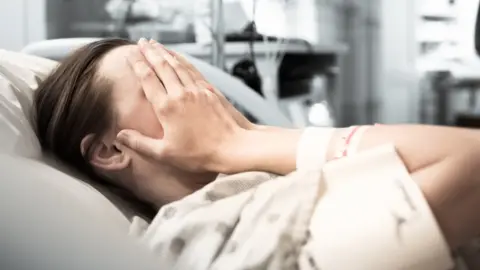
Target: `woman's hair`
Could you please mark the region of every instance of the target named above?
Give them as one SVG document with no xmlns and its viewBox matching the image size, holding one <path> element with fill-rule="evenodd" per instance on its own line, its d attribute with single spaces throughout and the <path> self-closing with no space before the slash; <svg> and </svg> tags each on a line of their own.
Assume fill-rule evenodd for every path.
<svg viewBox="0 0 480 270">
<path fill-rule="evenodd" d="M 152 218 L 156 210 L 149 203 L 140 201 L 131 193 L 118 186 L 112 184 L 96 173 L 90 163 L 93 149 L 99 142 L 100 138 L 113 126 L 115 113 L 112 104 L 112 82 L 98 74 L 99 64 L 105 55 L 112 50 L 121 46 L 135 44 L 127 40 L 114 38 L 100 40 L 89 44 L 79 49 L 62 61 L 59 65 L 44 81 L 40 82 L 34 96 L 33 121 L 35 129 L 43 150 L 51 153 L 58 159 L 94 180 L 107 187 L 126 202 L 138 214 L 142 215 L 146 218 Z M 93 139 L 83 154 L 81 148 L 82 138 L 93 133 Z"/>
<path fill-rule="evenodd" d="M 59 65 L 44 81 L 40 82 L 39 86 L 34 95 L 34 104 L 33 117 L 36 128 L 36 132 L 43 149 L 52 153 L 62 161 L 91 177 L 97 177 L 89 161 L 94 147 L 113 124 L 115 115 L 112 105 L 111 93 L 112 83 L 97 72 L 100 61 L 110 51 L 121 46 L 132 44 L 129 40 L 117 39 L 103 39 L 89 44 L 79 49 L 62 61 Z M 83 154 L 80 147 L 83 138 L 89 134 L 93 134 L 93 140 Z"/>
</svg>

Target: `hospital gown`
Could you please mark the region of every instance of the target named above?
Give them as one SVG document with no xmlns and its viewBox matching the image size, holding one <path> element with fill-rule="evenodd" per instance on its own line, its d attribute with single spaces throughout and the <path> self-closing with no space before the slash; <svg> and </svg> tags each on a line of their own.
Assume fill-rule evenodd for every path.
<svg viewBox="0 0 480 270">
<path fill-rule="evenodd" d="M 134 223 L 132 230 L 140 234 L 139 239 L 154 252 L 162 269 L 196 270 L 219 269 L 251 270 L 256 269 L 298 269 L 307 270 L 328 269 L 401 269 L 444 270 L 451 269 L 452 263 L 446 243 L 418 187 L 408 179 L 409 175 L 392 147 L 387 146 L 358 158 L 340 160 L 326 168 L 320 166 L 314 170 L 315 159 L 308 165 L 287 176 L 276 176 L 260 172 L 250 172 L 221 177 L 198 191 L 180 200 L 162 207 L 150 225 L 144 229 Z M 384 169 L 372 174 L 368 164 L 374 162 L 385 165 Z M 303 143 L 314 147 L 325 147 L 312 140 L 305 142 L 308 136 L 303 136 Z M 420 250 L 430 250 L 429 256 L 418 255 Z M 298 155 L 308 155 L 311 159 L 316 154 L 299 152 Z M 403 262 L 403 258 L 414 256 L 413 261 Z M 367 190 L 369 184 L 374 184 L 380 187 Z M 388 198 L 382 195 L 386 193 L 382 188 L 390 190 Z M 407 194 L 411 201 L 403 200 Z M 315 134 L 315 129 L 310 129 L 310 134 Z M 369 240 L 370 235 L 378 238 Z M 366 233 L 358 234 L 359 230 Z"/>
</svg>

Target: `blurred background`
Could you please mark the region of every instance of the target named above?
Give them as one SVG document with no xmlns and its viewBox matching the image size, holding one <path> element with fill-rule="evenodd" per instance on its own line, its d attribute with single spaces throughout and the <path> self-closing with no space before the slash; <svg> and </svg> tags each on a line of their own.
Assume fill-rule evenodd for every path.
<svg viewBox="0 0 480 270">
<path fill-rule="evenodd" d="M 296 125 L 339 126 L 375 123 L 423 123 L 480 127 L 480 111 L 476 99 L 480 76 L 480 62 L 472 49 L 473 21 L 465 14 L 477 9 L 478 0 L 168 0 L 19 0 L 15 1 L 0 1 L 0 48 L 19 51 L 26 45 L 39 40 L 78 37 L 105 37 L 118 36 L 136 40 L 142 37 L 153 38 L 173 48 L 208 62 L 239 78 L 270 102 L 279 107 Z"/>
</svg>

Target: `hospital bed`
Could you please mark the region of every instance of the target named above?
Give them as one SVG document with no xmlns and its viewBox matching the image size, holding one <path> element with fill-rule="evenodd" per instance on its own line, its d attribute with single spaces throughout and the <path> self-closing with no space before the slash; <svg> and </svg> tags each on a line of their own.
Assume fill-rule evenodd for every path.
<svg viewBox="0 0 480 270">
<path fill-rule="evenodd" d="M 60 61 L 73 50 L 96 39 L 63 39 L 44 41 L 27 46 L 22 53 L 17 53 L 0 50 L 0 213 L 0 269 L 155 269 L 159 267 L 146 249 L 134 242 L 132 237 L 127 237 L 129 225 L 133 222 L 147 224 L 148 218 L 137 205 L 77 174 L 42 152 L 29 120 L 31 106 L 32 94 L 37 85 L 58 63 L 52 60 Z M 232 101 L 240 106 L 261 123 L 287 127 L 291 125 L 289 121 L 277 108 L 273 107 L 240 81 L 217 69 L 192 57 L 187 57 L 197 68 Z"/>
</svg>

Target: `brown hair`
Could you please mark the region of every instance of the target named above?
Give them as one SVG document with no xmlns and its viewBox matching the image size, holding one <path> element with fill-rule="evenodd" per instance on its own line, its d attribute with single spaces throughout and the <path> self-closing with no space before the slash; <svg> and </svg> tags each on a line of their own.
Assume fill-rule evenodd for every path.
<svg viewBox="0 0 480 270">
<path fill-rule="evenodd" d="M 79 49 L 62 61 L 60 65 L 43 81 L 39 85 L 34 97 L 34 119 L 37 135 L 43 149 L 52 153 L 62 161 L 91 177 L 98 178 L 89 162 L 92 153 L 93 147 L 113 123 L 114 114 L 111 101 L 111 93 L 112 83 L 97 74 L 99 63 L 108 52 L 118 47 L 131 44 L 131 42 L 123 39 L 103 39 L 89 44 Z M 94 134 L 92 142 L 83 156 L 80 147 L 82 139 L 89 134 Z"/>
</svg>

